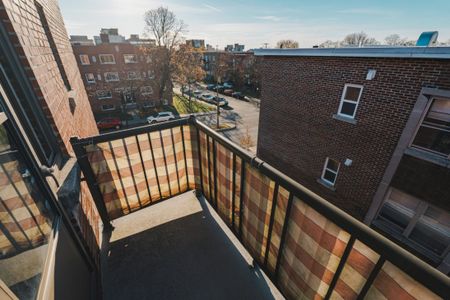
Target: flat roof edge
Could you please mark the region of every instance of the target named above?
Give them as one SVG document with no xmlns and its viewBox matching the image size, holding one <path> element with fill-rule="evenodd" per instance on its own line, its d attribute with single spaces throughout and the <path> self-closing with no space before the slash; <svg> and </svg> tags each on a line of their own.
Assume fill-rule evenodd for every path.
<svg viewBox="0 0 450 300">
<path fill-rule="evenodd" d="M 296 49 L 253 49 L 255 56 L 286 56 L 290 57 L 295 56 L 330 57 L 364 57 L 387 58 L 415 58 L 438 59 L 450 59 L 450 47 L 388 47 L 384 48 L 382 47 L 376 48 L 318 48 Z"/>
</svg>

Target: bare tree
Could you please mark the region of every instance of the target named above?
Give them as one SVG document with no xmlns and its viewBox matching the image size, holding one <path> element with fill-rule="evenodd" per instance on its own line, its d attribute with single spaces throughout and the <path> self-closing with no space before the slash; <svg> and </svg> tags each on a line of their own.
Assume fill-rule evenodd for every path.
<svg viewBox="0 0 450 300">
<path fill-rule="evenodd" d="M 284 39 L 286 40 L 281 40 L 277 42 L 277 46 L 276 47 L 281 49 L 284 48 L 297 48 L 299 47 L 299 43 L 296 41 L 288 39 Z"/>
<path fill-rule="evenodd" d="M 406 38 L 402 38 L 400 35 L 396 34 L 391 34 L 385 38 L 385 42 L 387 45 L 394 46 L 414 46 L 416 42 L 411 40 L 409 40 Z"/>
<path fill-rule="evenodd" d="M 347 35 L 344 39 L 342 43 L 345 46 L 354 46 L 361 47 L 365 45 L 376 45 L 380 43 L 375 39 L 370 37 L 366 34 L 367 33 L 361 32 L 357 33 L 352 33 Z"/>
<path fill-rule="evenodd" d="M 173 85 L 173 74 L 175 69 L 172 58 L 177 47 L 181 43 L 183 34 L 186 30 L 186 24 L 181 20 L 177 19 L 176 15 L 167 8 L 165 7 L 161 7 L 147 11 L 144 16 L 145 25 L 145 33 L 155 39 L 156 43 L 157 49 L 147 49 L 149 53 L 154 59 L 154 63 L 159 71 L 159 94 L 163 97 L 171 97 Z"/>
<path fill-rule="evenodd" d="M 319 48 L 336 48 L 340 47 L 340 43 L 342 42 L 336 41 L 326 40 L 326 41 L 320 44 L 319 43 Z"/>
</svg>

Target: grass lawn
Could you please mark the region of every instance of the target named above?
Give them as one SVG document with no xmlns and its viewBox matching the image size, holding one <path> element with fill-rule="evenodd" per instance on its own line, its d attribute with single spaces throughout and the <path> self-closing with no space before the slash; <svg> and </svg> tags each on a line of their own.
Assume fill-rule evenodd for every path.
<svg viewBox="0 0 450 300">
<path fill-rule="evenodd" d="M 176 94 L 174 94 L 173 99 L 173 105 L 180 115 L 183 114 L 193 113 L 204 112 L 215 110 L 216 109 L 212 106 L 192 98 L 191 103 L 191 110 L 189 107 L 189 99 L 186 97 L 181 96 Z"/>
</svg>

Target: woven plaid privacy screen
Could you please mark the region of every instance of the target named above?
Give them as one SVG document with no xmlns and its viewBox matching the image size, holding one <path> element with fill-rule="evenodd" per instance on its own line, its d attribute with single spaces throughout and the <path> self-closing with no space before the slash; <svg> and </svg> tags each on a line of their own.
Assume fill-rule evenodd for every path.
<svg viewBox="0 0 450 300">
<path fill-rule="evenodd" d="M 85 146 L 86 153 L 105 204 L 110 218 L 114 219 L 166 198 L 179 194 L 196 187 L 195 169 L 196 165 L 196 148 L 195 137 L 192 132 L 191 126 L 187 125 L 156 131 Z"/>
<path fill-rule="evenodd" d="M 350 234 L 319 213 L 285 188 L 269 178 L 234 153 L 205 133 L 200 132 L 201 179 L 204 196 L 213 206 L 224 221 L 231 227 L 254 258 L 272 277 L 284 295 L 289 299 L 319 299 L 328 297 L 332 299 L 356 299 L 363 290 L 368 298 L 381 299 L 434 299 L 440 298 L 387 261 L 380 261 L 380 255 L 360 241 L 352 238 Z M 365 286 L 377 263 L 382 267 L 373 282 Z"/>
</svg>

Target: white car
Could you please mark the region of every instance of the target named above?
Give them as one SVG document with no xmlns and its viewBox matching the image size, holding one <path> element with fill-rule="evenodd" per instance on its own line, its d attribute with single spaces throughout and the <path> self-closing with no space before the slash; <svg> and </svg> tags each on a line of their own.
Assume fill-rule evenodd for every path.
<svg viewBox="0 0 450 300">
<path fill-rule="evenodd" d="M 147 122 L 150 124 L 166 121 L 173 120 L 175 119 L 175 117 L 172 112 L 160 112 L 155 116 L 150 116 L 147 118 Z"/>
<path fill-rule="evenodd" d="M 208 94 L 203 94 L 201 97 L 201 99 L 209 103 L 211 103 L 212 102 L 214 97 L 212 95 Z"/>
</svg>

